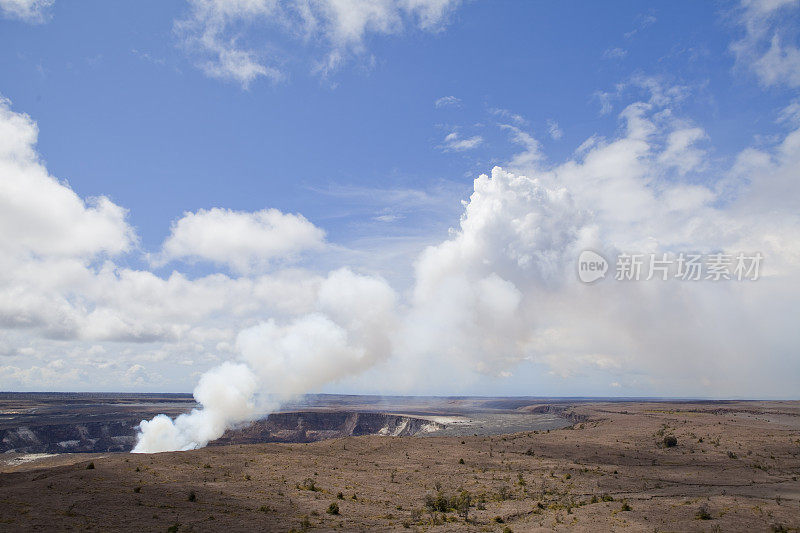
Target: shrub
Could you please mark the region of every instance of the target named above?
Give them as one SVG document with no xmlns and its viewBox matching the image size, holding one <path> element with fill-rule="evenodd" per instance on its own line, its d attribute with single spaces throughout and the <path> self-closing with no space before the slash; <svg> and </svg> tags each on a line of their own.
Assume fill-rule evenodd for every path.
<svg viewBox="0 0 800 533">
<path fill-rule="evenodd" d="M 501 501 L 512 499 L 512 494 L 508 486 L 501 486 L 498 492 L 498 499 Z"/>
<path fill-rule="evenodd" d="M 471 495 L 467 490 L 463 490 L 458 496 L 454 497 L 451 503 L 453 509 L 461 515 L 466 522 L 469 518 L 469 509 L 471 505 Z"/>
<path fill-rule="evenodd" d="M 425 498 L 425 507 L 427 511 L 431 513 L 440 512 L 448 512 L 450 509 L 450 503 L 446 495 L 439 489 L 436 494 L 427 494 Z"/>
<path fill-rule="evenodd" d="M 631 511 L 631 508 L 627 502 L 628 501 L 623 501 L 622 505 L 620 509 L 622 511 L 626 511 L 624 512 Z"/>
<path fill-rule="evenodd" d="M 336 502 L 332 502 L 328 507 L 326 511 L 328 514 L 333 515 L 339 515 L 339 507 L 337 503 Z"/>
<path fill-rule="evenodd" d="M 344 496 L 342 492 L 338 492 L 337 495 L 337 499 L 342 500 L 344 500 Z"/>
<path fill-rule="evenodd" d="M 314 492 L 322 490 L 318 488 L 315 483 L 316 483 L 314 479 L 309 477 L 310 478 L 305 478 L 302 482 L 297 485 L 297 488 L 303 490 L 308 490 Z"/>
<path fill-rule="evenodd" d="M 710 514 L 708 506 L 706 504 L 702 504 L 698 509 L 695 515 L 696 519 L 701 520 L 711 520 L 712 518 L 711 514 Z"/>
<path fill-rule="evenodd" d="M 195 502 L 197 498 L 196 495 L 195 491 L 191 490 L 193 491 L 190 491 L 187 498 L 189 502 Z"/>
<path fill-rule="evenodd" d="M 89 462 L 86 467 L 87 470 L 90 470 L 95 469 L 95 466 L 93 462 Z"/>
<path fill-rule="evenodd" d="M 672 435 L 668 435 L 664 437 L 663 441 L 663 445 L 666 447 L 673 447 L 677 445 L 677 438 Z"/>
<path fill-rule="evenodd" d="M 459 460 L 459 464 L 463 465 L 464 463 L 465 465 L 465 462 L 463 458 L 460 458 Z"/>
<path fill-rule="evenodd" d="M 141 486 L 138 486 L 133 489 L 134 494 L 135 493 L 140 493 L 141 489 Z"/>
</svg>

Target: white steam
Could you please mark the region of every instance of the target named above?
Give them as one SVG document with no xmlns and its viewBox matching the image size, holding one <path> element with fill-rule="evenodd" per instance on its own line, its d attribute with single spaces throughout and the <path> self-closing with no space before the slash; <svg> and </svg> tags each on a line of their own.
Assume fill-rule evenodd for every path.
<svg viewBox="0 0 800 533">
<path fill-rule="evenodd" d="M 227 362 L 206 372 L 195 389 L 194 397 L 202 406 L 173 420 L 163 414 L 141 422 L 134 454 L 194 449 L 222 436 L 225 430 L 266 415 L 281 401 L 369 368 L 389 355 L 397 295 L 383 279 L 355 274 L 346 268 L 332 272 L 321 284 L 317 296 L 317 311 L 282 325 L 270 320 L 242 331 L 237 340 L 241 362 Z"/>
<path fill-rule="evenodd" d="M 414 264 L 414 285 L 401 303 L 392 288 L 380 278 L 355 274 L 348 269 L 334 271 L 313 288 L 313 308 L 286 320 L 270 319 L 240 332 L 237 342 L 239 362 L 222 365 L 204 375 L 194 393 L 202 407 L 173 421 L 161 416 L 141 424 L 137 453 L 201 447 L 228 428 L 265 415 L 284 399 L 360 374 L 383 390 L 411 384 L 419 390 L 451 391 L 477 376 L 506 377 L 522 361 L 530 361 L 558 379 L 592 374 L 611 377 L 622 387 L 668 395 L 757 395 L 776 389 L 773 381 L 796 374 L 800 331 L 795 325 L 796 306 L 776 302 L 800 302 L 800 223 L 796 190 L 800 143 L 800 130 L 795 130 L 770 154 L 752 150 L 742 153 L 726 178 L 712 185 L 698 185 L 683 176 L 703 169 L 704 153 L 693 145 L 704 138 L 702 132 L 673 123 L 651 103 L 631 104 L 620 115 L 626 126 L 623 136 L 610 142 L 599 140 L 580 148 L 575 159 L 544 169 L 538 143 L 525 143 L 527 151 L 513 160 L 529 177 L 497 168 L 477 178 L 458 227 L 445 242 L 427 248 Z M 653 253 L 692 251 L 733 253 L 758 251 L 768 258 L 758 283 L 608 282 L 586 287 L 577 280 L 574 263 L 583 249 Z"/>
</svg>

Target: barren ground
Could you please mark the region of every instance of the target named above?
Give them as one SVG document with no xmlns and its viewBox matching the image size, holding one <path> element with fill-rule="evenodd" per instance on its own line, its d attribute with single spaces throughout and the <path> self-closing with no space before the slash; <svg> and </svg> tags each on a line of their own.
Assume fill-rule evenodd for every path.
<svg viewBox="0 0 800 533">
<path fill-rule="evenodd" d="M 378 530 L 457 531 L 535 531 L 541 529 L 607 531 L 798 531 L 800 522 L 800 402 L 648 403 L 575 403 L 571 411 L 589 418 L 571 429 L 475 437 L 351 437 L 304 444 L 261 444 L 211 447 L 195 451 L 149 455 L 113 454 L 72 454 L 38 458 L 28 462 L 0 465 L 0 530 L 63 530 L 198 531 Z M 467 489 L 472 501 L 467 521 L 456 512 L 429 511 L 425 505 L 426 496 L 457 495 Z M 663 447 L 664 436 L 676 436 L 677 446 Z M 339 515 L 326 512 L 331 503 L 338 504 Z"/>
</svg>

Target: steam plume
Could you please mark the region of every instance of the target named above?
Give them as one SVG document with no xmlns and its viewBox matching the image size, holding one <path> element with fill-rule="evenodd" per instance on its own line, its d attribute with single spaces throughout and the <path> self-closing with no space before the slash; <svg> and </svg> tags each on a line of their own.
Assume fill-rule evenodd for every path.
<svg viewBox="0 0 800 533">
<path fill-rule="evenodd" d="M 173 420 L 163 414 L 141 422 L 134 454 L 194 449 L 222 436 L 225 430 L 266 415 L 284 400 L 344 377 L 356 374 L 388 356 L 397 296 L 383 279 L 355 274 L 346 268 L 331 273 L 320 286 L 317 298 L 317 311 L 282 325 L 270 320 L 242 331 L 237 340 L 241 362 L 225 362 L 203 374 L 193 394 L 200 407 Z"/>
</svg>

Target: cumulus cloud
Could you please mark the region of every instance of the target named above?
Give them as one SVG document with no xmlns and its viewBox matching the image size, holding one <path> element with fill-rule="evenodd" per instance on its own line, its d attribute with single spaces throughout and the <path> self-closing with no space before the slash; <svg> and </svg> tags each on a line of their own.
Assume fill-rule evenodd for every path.
<svg viewBox="0 0 800 533">
<path fill-rule="evenodd" d="M 240 421 L 262 415 L 288 397 L 364 373 L 381 383 L 449 392 L 478 375 L 507 379 L 526 361 L 540 366 L 555 379 L 567 380 L 595 372 L 618 388 L 634 386 L 659 394 L 753 395 L 764 386 L 790 391 L 792 380 L 779 378 L 775 370 L 791 363 L 793 348 L 800 340 L 784 309 L 770 306 L 781 295 L 800 296 L 797 194 L 769 188 L 796 179 L 800 132 L 792 132 L 772 152 L 744 151 L 725 179 L 736 183 L 732 186 L 699 185 L 684 178 L 689 171 L 701 171 L 708 162 L 705 153 L 694 145 L 707 137 L 701 128 L 687 126 L 653 102 L 634 102 L 619 113 L 624 133 L 611 140 L 596 139 L 578 152 L 577 158 L 549 166 L 528 156 L 516 158 L 522 167 L 529 161 L 528 176 L 498 168 L 476 178 L 459 225 L 446 240 L 425 249 L 415 262 L 413 288 L 402 306 L 395 291 L 379 278 L 360 276 L 346 269 L 333 272 L 319 285 L 313 311 L 284 321 L 268 320 L 239 333 L 237 364 L 243 365 L 259 384 L 244 404 L 258 406 L 244 412 L 234 408 L 224 425 L 208 423 L 203 438 L 185 437 L 201 433 L 184 419 L 143 421 L 138 452 L 199 446 Z M 760 250 L 771 260 L 763 275 L 770 282 L 748 284 L 651 282 L 583 285 L 575 277 L 575 260 L 582 249 L 671 253 L 679 250 L 714 251 Z M 786 196 L 786 205 L 768 213 L 759 207 L 759 194 Z M 238 384 L 219 379 L 221 398 L 239 397 Z M 205 384 L 220 372 L 214 370 L 200 381 Z M 205 416 L 202 410 L 190 415 L 199 423 Z M 535 142 L 525 146 L 540 151 Z"/>
<path fill-rule="evenodd" d="M 176 267 L 168 276 L 125 266 L 125 254 L 137 249 L 136 233 L 126 222 L 124 209 L 108 199 L 84 200 L 47 172 L 36 152 L 36 123 L 4 101 L 0 113 L 0 324 L 4 336 L 0 383 L 5 388 L 92 383 L 157 383 L 165 375 L 186 375 L 186 365 L 215 369 L 200 378 L 195 393 L 201 408 L 175 421 L 160 417 L 142 424 L 139 451 L 191 448 L 205 444 L 228 428 L 262 415 L 286 398 L 360 375 L 385 391 L 401 391 L 408 385 L 439 393 L 480 378 L 505 379 L 527 364 L 559 381 L 588 375 L 653 394 L 718 395 L 790 394 L 798 371 L 795 353 L 800 341 L 794 318 L 800 294 L 800 212 L 797 170 L 800 166 L 800 130 L 792 130 L 775 144 L 742 150 L 730 166 L 720 166 L 704 147 L 712 141 L 701 126 L 677 115 L 676 105 L 686 91 L 643 78 L 634 82 L 644 97 L 620 106 L 619 127 L 612 136 L 591 135 L 565 160 L 552 163 L 535 137 L 512 123 L 502 126 L 520 150 L 505 165 L 475 179 L 457 226 L 416 257 L 408 286 L 392 287 L 377 273 L 365 274 L 359 262 L 327 273 L 289 267 L 292 260 L 325 244 L 323 231 L 301 216 L 267 210 L 250 213 L 215 208 L 187 213 L 174 223 L 160 253 Z M 766 257 L 762 280 L 752 283 L 600 283 L 589 287 L 576 281 L 575 259 L 585 247 L 611 255 L 620 251 L 648 253 L 759 251 Z M 230 267 L 238 276 L 217 273 L 191 278 L 179 270 L 194 259 Z M 440 200 L 402 189 L 383 191 L 398 204 L 436 204 Z M 370 192 L 344 191 L 362 198 Z"/>
<path fill-rule="evenodd" d="M 318 250 L 324 246 L 324 231 L 314 225 L 301 215 L 283 213 L 275 209 L 267 209 L 255 212 L 243 212 L 217 208 L 187 213 L 172 225 L 171 233 L 162 245 L 161 262 L 179 259 L 205 260 L 221 265 L 227 265 L 235 271 L 242 273 L 267 269 L 272 262 L 290 260 L 305 250 Z"/>
<path fill-rule="evenodd" d="M 167 249 L 175 256 L 223 262 L 250 273 L 237 279 L 218 273 L 191 279 L 176 271 L 164 279 L 149 271 L 120 266 L 125 256 L 138 249 L 138 237 L 126 220 L 126 210 L 104 197 L 82 200 L 67 184 L 50 175 L 36 152 L 37 126 L 29 116 L 12 110 L 7 99 L 0 103 L 0 327 L 4 332 L 3 353 L 14 359 L 0 376 L 4 387 L 35 388 L 51 382 L 70 383 L 69 388 L 94 385 L 83 371 L 56 373 L 48 370 L 50 356 L 63 357 L 63 341 L 69 341 L 88 368 L 106 368 L 121 383 L 135 382 L 141 375 L 154 376 L 151 368 L 131 374 L 129 370 L 146 358 L 161 362 L 174 354 L 200 358 L 233 352 L 236 335 L 243 324 L 255 323 L 260 316 L 283 316 L 313 309 L 315 288 L 322 280 L 317 274 L 301 270 L 255 271 L 278 259 L 281 267 L 297 253 L 322 246 L 323 232 L 302 217 L 269 210 L 251 213 L 216 210 L 192 212 L 175 225 Z M 119 343 L 107 352 L 96 350 L 96 343 Z M 116 364 L 116 359 L 131 361 L 128 365 Z M 37 376 L 48 376 L 37 385 Z"/>
<path fill-rule="evenodd" d="M 788 21 L 795 20 L 800 3 L 796 0 L 742 0 L 740 7 L 739 24 L 744 28 L 744 36 L 731 44 L 731 49 L 736 56 L 737 63 L 753 71 L 763 85 L 772 86 L 785 84 L 791 87 L 800 87 L 800 49 L 797 42 L 798 36 L 795 26 Z"/>
<path fill-rule="evenodd" d="M 190 0 L 189 14 L 183 19 L 176 22 L 176 28 L 188 49 L 199 56 L 199 66 L 210 76 L 234 81 L 246 88 L 256 79 L 263 77 L 276 81 L 284 80 L 283 58 L 269 39 L 258 38 L 276 31 L 315 50 L 324 49 L 324 55 L 315 61 L 314 69 L 324 74 L 334 72 L 350 57 L 366 54 L 365 40 L 370 35 L 399 34 L 407 25 L 427 31 L 434 31 L 446 22 L 449 13 L 459 4 L 460 0 L 383 0 L 375 1 L 353 0 L 317 0 L 313 1 L 279 0 Z M 243 41 L 260 41 L 261 45 L 246 46 Z"/>
<path fill-rule="evenodd" d="M 35 150 L 39 130 L 29 116 L 11 111 L 9 100 L 0 98 L 0 174 L 4 177 L 0 182 L 0 245 L 6 254 L 55 256 L 89 259 L 101 253 L 113 255 L 130 250 L 135 241 L 134 231 L 125 221 L 126 211 L 104 196 L 85 202 L 68 187 L 51 176 L 40 162 Z"/>
<path fill-rule="evenodd" d="M 47 19 L 47 11 L 53 4 L 55 0 L 0 0 L 0 12 L 4 17 L 18 19 L 32 23 L 40 23 Z"/>
</svg>

